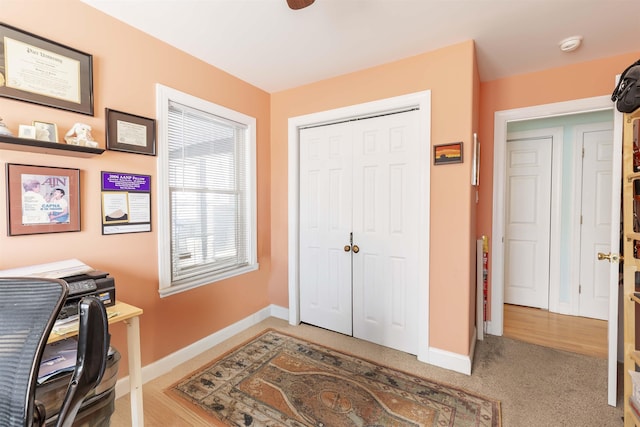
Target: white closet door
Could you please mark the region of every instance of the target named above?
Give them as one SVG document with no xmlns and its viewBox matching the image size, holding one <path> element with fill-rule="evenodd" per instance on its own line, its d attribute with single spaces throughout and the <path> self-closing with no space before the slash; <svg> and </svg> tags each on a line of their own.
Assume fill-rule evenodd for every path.
<svg viewBox="0 0 640 427">
<path fill-rule="evenodd" d="M 352 317 L 351 252 L 345 252 L 344 247 L 349 244 L 349 237 L 352 226 L 352 154 L 351 127 L 348 123 L 305 129 L 300 132 L 300 309 L 301 321 L 346 334 L 352 335 Z"/>
<path fill-rule="evenodd" d="M 613 132 L 611 128 L 605 129 L 597 129 L 591 124 L 591 130 L 581 132 L 583 149 L 582 186 L 582 218 L 580 246 L 580 280 L 579 315 L 604 320 L 608 320 L 609 302 L 609 263 L 597 261 L 598 252 L 607 253 L 612 251 L 610 246 L 611 230 L 611 208 L 612 196 L 611 192 L 612 184 Z"/>
<path fill-rule="evenodd" d="M 418 193 L 419 171 L 418 110 L 355 122 L 354 126 L 353 187 L 353 239 L 360 251 L 353 254 L 353 320 L 354 336 L 413 354 L 417 354 L 418 288 L 418 270 L 419 236 L 417 232 L 420 210 Z"/>
<path fill-rule="evenodd" d="M 505 240 L 505 270 L 504 279 L 506 303 L 548 309 L 549 300 L 549 277 L 551 182 L 552 139 L 548 137 L 522 140 L 510 140 L 507 144 L 506 195 L 507 202 Z"/>
</svg>

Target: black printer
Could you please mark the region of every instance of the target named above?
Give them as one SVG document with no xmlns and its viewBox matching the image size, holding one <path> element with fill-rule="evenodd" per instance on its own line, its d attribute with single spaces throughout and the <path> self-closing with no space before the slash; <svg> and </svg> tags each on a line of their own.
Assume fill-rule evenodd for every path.
<svg viewBox="0 0 640 427">
<path fill-rule="evenodd" d="M 60 277 L 69 285 L 69 293 L 66 301 L 57 319 L 64 319 L 78 314 L 78 304 L 81 299 L 86 296 L 94 296 L 101 300 L 106 307 L 112 306 L 116 303 L 115 284 L 114 279 L 108 275 L 108 273 L 97 270 L 93 270 L 81 274 L 64 277 Z"/>
</svg>

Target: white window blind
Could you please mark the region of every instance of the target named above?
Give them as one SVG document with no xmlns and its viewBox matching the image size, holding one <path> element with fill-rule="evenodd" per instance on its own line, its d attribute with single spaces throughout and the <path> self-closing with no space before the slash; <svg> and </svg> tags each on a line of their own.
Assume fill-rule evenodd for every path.
<svg viewBox="0 0 640 427">
<path fill-rule="evenodd" d="M 169 251 L 164 257 L 170 266 L 164 266 L 170 276 L 170 283 L 162 283 L 162 264 L 161 269 L 161 295 L 165 286 L 173 289 L 163 293 L 169 294 L 179 290 L 209 283 L 257 268 L 255 249 L 255 194 L 251 130 L 249 124 L 238 122 L 214 113 L 171 99 L 167 99 L 166 108 L 164 175 L 166 186 L 168 207 L 160 206 L 161 216 L 163 211 L 168 215 L 169 221 L 164 222 L 169 228 L 168 248 L 160 247 L 160 251 Z"/>
</svg>

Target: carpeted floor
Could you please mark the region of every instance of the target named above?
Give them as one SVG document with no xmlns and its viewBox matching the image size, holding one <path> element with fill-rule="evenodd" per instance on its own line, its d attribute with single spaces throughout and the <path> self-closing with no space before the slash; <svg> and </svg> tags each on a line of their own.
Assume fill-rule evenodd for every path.
<svg viewBox="0 0 640 427">
<path fill-rule="evenodd" d="M 268 330 L 180 381 L 166 391 L 170 395 L 183 399 L 196 410 L 231 425 L 262 426 L 404 426 L 497 427 L 501 425 L 499 402 L 469 392 L 462 389 L 415 376 L 272 330 Z"/>
</svg>

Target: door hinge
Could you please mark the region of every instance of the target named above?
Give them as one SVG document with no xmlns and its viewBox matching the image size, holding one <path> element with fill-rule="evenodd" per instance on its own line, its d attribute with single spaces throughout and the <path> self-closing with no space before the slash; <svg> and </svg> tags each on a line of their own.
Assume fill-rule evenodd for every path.
<svg viewBox="0 0 640 427">
<path fill-rule="evenodd" d="M 581 294 L 581 283 L 579 286 L 579 294 Z"/>
</svg>

